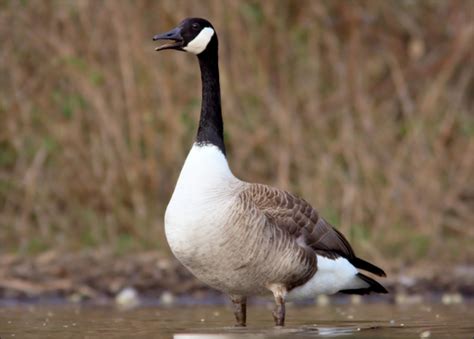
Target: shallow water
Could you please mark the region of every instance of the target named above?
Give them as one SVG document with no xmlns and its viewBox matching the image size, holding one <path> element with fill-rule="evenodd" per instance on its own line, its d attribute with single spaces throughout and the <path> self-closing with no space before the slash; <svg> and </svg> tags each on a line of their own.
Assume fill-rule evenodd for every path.
<svg viewBox="0 0 474 339">
<path fill-rule="evenodd" d="M 325 306 L 287 306 L 287 326 L 282 329 L 274 328 L 271 313 L 268 307 L 257 305 L 249 305 L 248 316 L 248 328 L 232 328 L 233 316 L 229 308 L 222 306 L 183 306 L 172 308 L 144 307 L 126 311 L 122 311 L 109 307 L 85 306 L 28 306 L 0 308 L 0 338 L 102 338 L 228 338 L 287 338 L 341 337 L 364 338 L 431 337 L 474 338 L 474 313 L 470 304 L 452 305 L 409 305 L 401 306 L 386 304 L 364 304 L 360 305 Z"/>
</svg>

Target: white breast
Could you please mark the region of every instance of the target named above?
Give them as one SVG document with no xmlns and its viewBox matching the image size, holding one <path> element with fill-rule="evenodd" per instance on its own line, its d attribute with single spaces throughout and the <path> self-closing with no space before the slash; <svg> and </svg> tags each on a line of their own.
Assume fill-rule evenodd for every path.
<svg viewBox="0 0 474 339">
<path fill-rule="evenodd" d="M 198 242 L 208 243 L 216 234 L 217 230 L 225 225 L 225 218 L 233 202 L 235 188 L 239 181 L 231 172 L 224 154 L 214 145 L 201 146 L 194 144 L 183 166 L 173 194 L 165 213 L 165 230 L 168 242 L 175 255 L 179 258 L 179 253 L 191 253 L 191 246 L 195 247 Z"/>
</svg>

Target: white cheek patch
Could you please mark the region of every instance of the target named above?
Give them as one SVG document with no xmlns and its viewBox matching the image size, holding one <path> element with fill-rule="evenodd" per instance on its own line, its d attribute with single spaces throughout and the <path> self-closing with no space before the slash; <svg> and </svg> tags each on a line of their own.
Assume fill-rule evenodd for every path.
<svg viewBox="0 0 474 339">
<path fill-rule="evenodd" d="M 184 47 L 182 48 L 186 51 L 195 54 L 199 54 L 205 50 L 213 35 L 214 35 L 214 31 L 213 29 L 209 27 L 205 27 L 197 36 Z"/>
</svg>

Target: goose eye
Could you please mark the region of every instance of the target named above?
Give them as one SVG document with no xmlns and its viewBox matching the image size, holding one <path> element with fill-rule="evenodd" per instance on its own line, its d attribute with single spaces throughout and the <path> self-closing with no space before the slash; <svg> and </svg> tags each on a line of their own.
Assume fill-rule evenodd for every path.
<svg viewBox="0 0 474 339">
<path fill-rule="evenodd" d="M 198 23 L 194 23 L 193 22 L 192 27 L 194 30 L 198 30 L 199 28 L 199 24 Z"/>
</svg>

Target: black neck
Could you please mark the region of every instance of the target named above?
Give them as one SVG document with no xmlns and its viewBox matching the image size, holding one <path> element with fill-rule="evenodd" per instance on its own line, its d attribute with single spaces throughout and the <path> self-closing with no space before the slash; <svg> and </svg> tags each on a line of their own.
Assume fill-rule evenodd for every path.
<svg viewBox="0 0 474 339">
<path fill-rule="evenodd" d="M 198 55 L 201 72 L 202 88 L 202 101 L 201 112 L 196 141 L 200 145 L 212 144 L 216 146 L 225 154 L 225 149 L 223 133 L 223 122 L 221 110 L 220 88 L 219 77 L 218 58 L 217 37 L 213 38 L 204 52 Z"/>
</svg>

